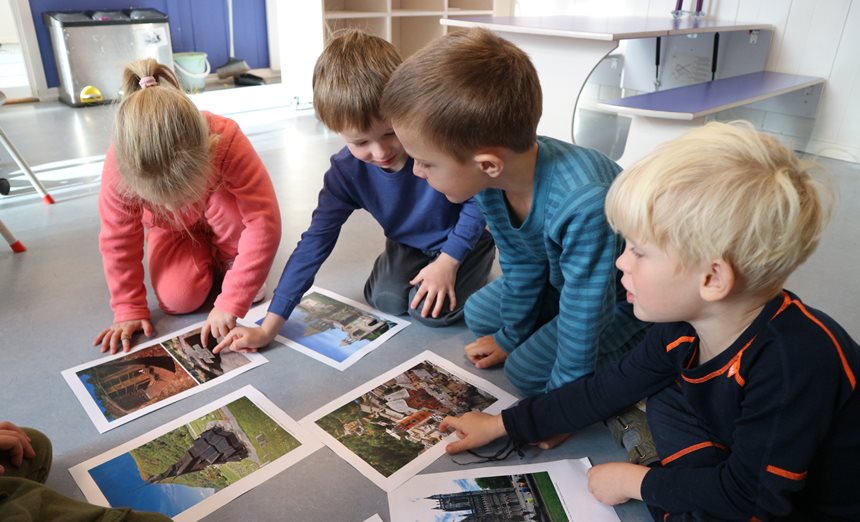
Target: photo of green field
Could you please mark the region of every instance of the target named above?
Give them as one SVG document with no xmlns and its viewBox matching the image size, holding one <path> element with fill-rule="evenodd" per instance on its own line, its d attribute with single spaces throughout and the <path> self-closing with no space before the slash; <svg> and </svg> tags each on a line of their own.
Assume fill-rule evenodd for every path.
<svg viewBox="0 0 860 522">
<path fill-rule="evenodd" d="M 145 511 L 158 511 L 171 516 L 181 512 L 299 447 L 300 442 L 245 396 L 234 401 L 90 470 L 90 474 L 112 506 L 126 506 Z"/>
</svg>

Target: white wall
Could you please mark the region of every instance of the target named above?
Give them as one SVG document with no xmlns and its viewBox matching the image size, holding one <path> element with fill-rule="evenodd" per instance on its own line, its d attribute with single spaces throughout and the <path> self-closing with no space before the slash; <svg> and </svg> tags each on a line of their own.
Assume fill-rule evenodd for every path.
<svg viewBox="0 0 860 522">
<path fill-rule="evenodd" d="M 811 139 L 805 148 L 807 152 L 860 163 L 860 60 L 857 55 L 860 48 L 860 0 L 704 0 L 704 9 L 708 17 L 735 22 L 751 22 L 768 23 L 775 27 L 774 40 L 766 68 L 775 71 L 823 77 L 827 79 L 820 101 Z M 516 0 L 513 11 L 517 15 L 639 16 L 667 17 L 674 4 L 673 0 Z M 684 0 L 684 9 L 691 9 L 692 0 Z"/>
<path fill-rule="evenodd" d="M 0 43 L 17 43 L 18 39 L 17 32 L 10 4 L 10 0 L 0 0 Z"/>
<path fill-rule="evenodd" d="M 280 47 L 280 66 L 281 80 L 288 95 L 296 97 L 299 103 L 306 103 L 312 101 L 312 90 L 311 79 L 316 60 L 323 47 L 323 24 L 321 23 L 323 11 L 323 0 L 301 0 L 290 4 L 290 9 L 281 8 L 278 12 L 278 28 Z"/>
</svg>

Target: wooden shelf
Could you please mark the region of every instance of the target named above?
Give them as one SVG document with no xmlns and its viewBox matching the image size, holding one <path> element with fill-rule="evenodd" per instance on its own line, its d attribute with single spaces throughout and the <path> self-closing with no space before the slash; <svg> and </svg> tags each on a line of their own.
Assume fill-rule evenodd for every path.
<svg viewBox="0 0 860 522">
<path fill-rule="evenodd" d="M 388 31 L 389 22 L 388 18 L 384 16 L 356 18 L 351 17 L 327 18 L 325 22 L 325 37 L 338 30 L 348 28 L 354 28 L 362 30 L 369 34 L 388 40 L 389 38 L 389 29 Z"/>
<path fill-rule="evenodd" d="M 401 10 L 429 12 L 444 12 L 446 8 L 446 4 L 445 0 L 391 0 L 391 8 L 392 12 Z"/>
<path fill-rule="evenodd" d="M 391 15 L 393 17 L 423 17 L 421 16 L 429 17 L 434 16 L 440 18 L 445 15 L 445 11 L 423 11 L 403 9 L 399 9 L 397 10 L 392 10 Z"/>
<path fill-rule="evenodd" d="M 456 10 L 469 11 L 483 11 L 491 14 L 494 8 L 494 4 L 493 0 L 448 0 L 448 8 L 449 12 Z"/>
<path fill-rule="evenodd" d="M 386 17 L 388 13 L 380 12 L 356 11 L 333 11 L 325 13 L 325 19 L 346 19 L 361 18 Z"/>
<path fill-rule="evenodd" d="M 453 29 L 440 25 L 440 20 L 452 16 L 492 15 L 495 7 L 495 0 L 324 0 L 322 18 L 325 28 L 325 35 L 342 28 L 357 28 L 385 39 L 393 44 L 404 58 L 412 54 L 432 40 Z"/>
<path fill-rule="evenodd" d="M 379 13 L 384 16 L 388 11 L 388 4 L 387 0 L 325 0 L 323 6 L 323 10 L 327 18 L 329 13 L 344 12 L 368 12 Z"/>
<path fill-rule="evenodd" d="M 434 18 L 417 16 L 419 17 L 398 17 L 392 19 L 391 32 L 391 41 L 398 50 L 404 59 L 412 54 L 434 39 L 444 34 L 444 27 L 439 22 L 440 17 Z"/>
</svg>

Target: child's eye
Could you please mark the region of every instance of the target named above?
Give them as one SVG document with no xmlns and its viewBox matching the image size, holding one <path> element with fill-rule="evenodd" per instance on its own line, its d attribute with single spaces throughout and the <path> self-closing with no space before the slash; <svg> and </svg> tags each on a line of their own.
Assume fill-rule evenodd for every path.
<svg viewBox="0 0 860 522">
<path fill-rule="evenodd" d="M 628 243 L 626 249 L 633 255 L 637 258 L 642 258 L 643 254 L 638 248 Z"/>
</svg>

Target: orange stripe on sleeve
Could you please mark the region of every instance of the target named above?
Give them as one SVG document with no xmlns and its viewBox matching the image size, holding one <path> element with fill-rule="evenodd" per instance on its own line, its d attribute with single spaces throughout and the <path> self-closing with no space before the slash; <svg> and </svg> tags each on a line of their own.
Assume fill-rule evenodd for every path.
<svg viewBox="0 0 860 522">
<path fill-rule="evenodd" d="M 682 344 L 695 341 L 695 337 L 691 336 L 682 336 L 666 346 L 666 352 L 670 352 L 673 349 Z"/>
<path fill-rule="evenodd" d="M 693 452 L 709 447 L 715 447 L 722 450 L 727 451 L 727 448 L 721 444 L 709 441 L 705 441 L 685 448 L 661 460 L 661 464 L 665 466 L 665 465 Z"/>
<path fill-rule="evenodd" d="M 789 471 L 769 464 L 766 468 L 766 471 L 771 473 L 788 479 L 797 481 L 805 479 L 807 475 L 806 471 L 799 473 Z"/>
<path fill-rule="evenodd" d="M 841 346 L 830 330 L 808 311 L 802 303 L 798 301 L 794 301 L 803 314 L 805 315 L 817 325 L 826 333 L 833 343 L 836 349 L 844 370 L 851 386 L 852 390 L 856 388 L 856 378 L 845 356 Z"/>
</svg>

